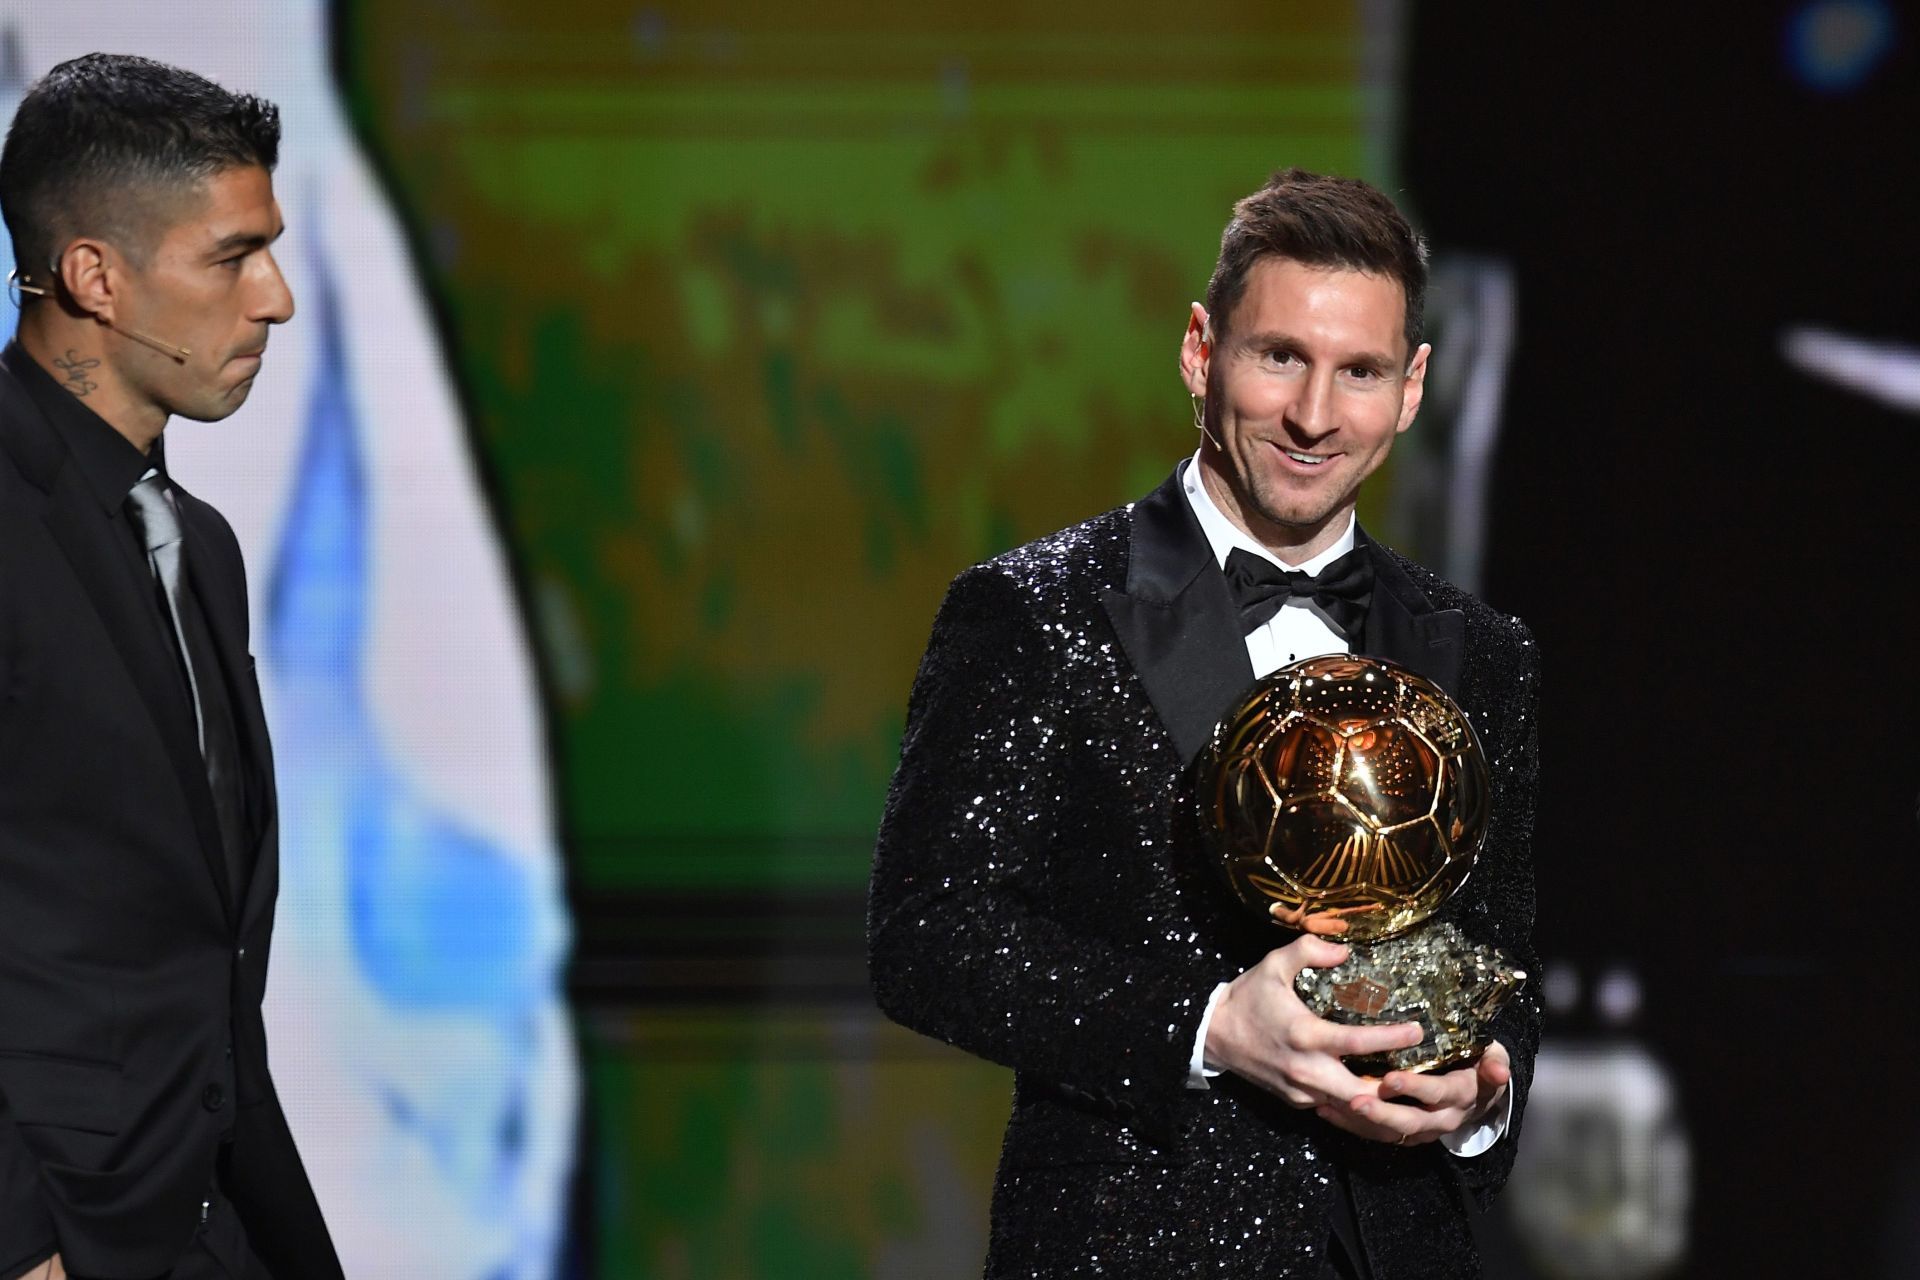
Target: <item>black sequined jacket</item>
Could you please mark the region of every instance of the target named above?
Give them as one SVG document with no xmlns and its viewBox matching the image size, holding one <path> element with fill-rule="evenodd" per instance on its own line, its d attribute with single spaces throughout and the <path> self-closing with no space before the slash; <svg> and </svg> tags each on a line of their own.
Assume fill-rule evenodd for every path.
<svg viewBox="0 0 1920 1280">
<path fill-rule="evenodd" d="M 1147 498 L 968 569 L 951 584 L 912 691 L 901 757 L 879 834 L 869 901 L 869 968 L 879 1005 L 900 1023 L 1015 1070 L 1015 1093 L 992 1204 L 989 1277 L 1317 1276 L 1329 1210 L 1342 1178 L 1378 1280 L 1479 1274 L 1467 1222 L 1468 1202 L 1486 1205 L 1510 1169 L 1538 1037 L 1539 1003 L 1527 986 L 1504 1009 L 1496 1033 L 1513 1055 L 1515 1107 L 1509 1133 L 1485 1155 L 1461 1160 L 1436 1144 L 1403 1149 L 1357 1140 L 1229 1075 L 1204 1092 L 1186 1088 L 1190 1054 L 1208 994 L 1291 936 L 1240 913 L 1199 848 L 1188 767 L 1217 720 L 1253 680 L 1237 609 L 1175 475 Z M 1369 539 L 1376 589 L 1361 649 L 1417 670 L 1450 691 L 1476 723 L 1495 778 L 1492 825 L 1474 874 L 1441 915 L 1539 972 L 1530 942 L 1534 903 L 1530 856 L 1536 761 L 1537 655 L 1527 628 Z"/>
</svg>

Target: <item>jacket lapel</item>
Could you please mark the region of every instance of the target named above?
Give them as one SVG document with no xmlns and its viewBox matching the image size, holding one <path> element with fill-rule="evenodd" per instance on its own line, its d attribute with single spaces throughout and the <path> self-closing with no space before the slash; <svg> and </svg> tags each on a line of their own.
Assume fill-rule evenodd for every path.
<svg viewBox="0 0 1920 1280">
<path fill-rule="evenodd" d="M 151 723 L 185 799 L 197 839 L 229 924 L 233 918 L 211 794 L 200 753 L 193 707 L 168 636 L 171 626 L 162 614 L 159 594 L 126 526 L 124 512 L 107 506 L 83 479 L 60 432 L 25 384 L 36 370 L 15 365 L 31 360 L 14 342 L 0 353 L 0 440 L 26 480 L 45 497 L 39 516 L 89 601 L 131 679 L 139 701 L 127 704 L 125 715 L 146 717 Z"/>
<path fill-rule="evenodd" d="M 275 860 L 260 857 L 276 804 L 270 741 L 247 643 L 246 588 L 236 564 L 216 550 L 226 541 L 208 507 L 174 483 L 185 536 L 188 570 L 222 670 L 214 677 L 223 678 L 242 741 L 249 794 L 248 813 L 249 865 L 252 870 L 247 886 L 248 908 L 264 887 L 266 866 Z"/>
<path fill-rule="evenodd" d="M 1122 647 L 1185 763 L 1197 756 L 1221 718 L 1254 681 L 1236 603 L 1182 489 L 1178 470 L 1132 510 L 1126 590 L 1105 590 L 1102 600 Z M 1465 615 L 1458 609 L 1436 609 L 1394 556 L 1361 530 L 1356 530 L 1357 544 L 1367 549 L 1375 567 L 1375 590 L 1358 652 L 1387 659 L 1426 677 L 1456 698 L 1465 658 Z"/>
<path fill-rule="evenodd" d="M 1184 763 L 1196 757 L 1220 719 L 1254 680 L 1237 609 L 1229 588 L 1187 500 L 1177 467 L 1173 475 L 1132 509 L 1126 589 L 1104 591 L 1102 600 L 1124 651 Z"/>
<path fill-rule="evenodd" d="M 1395 556 L 1359 529 L 1356 540 L 1369 551 L 1375 570 L 1375 588 L 1359 652 L 1392 661 L 1429 679 L 1456 698 L 1465 658 L 1465 614 L 1457 609 L 1438 610 L 1406 573 Z"/>
<path fill-rule="evenodd" d="M 53 477 L 43 521 L 80 582 L 127 669 L 147 715 L 151 718 L 186 800 L 203 855 L 231 924 L 230 893 L 212 799 L 199 749 L 194 711 L 167 636 L 170 623 L 162 616 L 159 594 L 134 555 L 115 541 L 132 537 L 115 516 L 107 514 L 67 467 Z"/>
</svg>

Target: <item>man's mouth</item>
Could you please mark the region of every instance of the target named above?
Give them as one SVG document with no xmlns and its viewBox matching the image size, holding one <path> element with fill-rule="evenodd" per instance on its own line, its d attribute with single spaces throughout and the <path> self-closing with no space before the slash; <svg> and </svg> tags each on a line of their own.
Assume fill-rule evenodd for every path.
<svg viewBox="0 0 1920 1280">
<path fill-rule="evenodd" d="M 1307 453 L 1282 447 L 1281 452 L 1294 461 L 1304 466 L 1315 467 L 1322 465 L 1330 460 L 1330 456 Z"/>
</svg>

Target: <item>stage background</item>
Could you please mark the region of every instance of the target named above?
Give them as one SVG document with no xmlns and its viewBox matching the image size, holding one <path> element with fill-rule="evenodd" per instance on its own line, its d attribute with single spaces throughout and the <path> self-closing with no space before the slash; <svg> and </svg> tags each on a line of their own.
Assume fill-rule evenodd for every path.
<svg viewBox="0 0 1920 1280">
<path fill-rule="evenodd" d="M 303 309 L 275 342 L 254 401 L 226 425 L 172 429 L 176 470 L 235 519 L 255 574 L 256 624 L 294 834 L 273 981 L 275 1067 L 355 1275 L 841 1278 L 977 1276 L 1009 1074 L 884 1024 L 865 988 L 864 878 L 914 665 L 947 580 L 972 561 L 1145 493 L 1194 443 L 1175 350 L 1231 201 L 1283 164 L 1362 175 L 1397 193 L 1436 244 L 1434 397 L 1362 505 L 1368 527 L 1530 620 L 1546 655 L 1539 928 L 1552 1016 L 1519 1176 L 1483 1239 L 1495 1277 L 1920 1274 L 1920 1131 L 1897 1075 L 1920 1051 L 1903 913 L 1920 888 L 1914 836 L 1920 343 L 1903 122 L 1915 118 L 1914 15 L 1868 1 L 1749 5 L 1719 22 L 1392 3 L 821 6 L 428 0 L 216 4 L 183 25 L 129 1 L 61 13 L 1 3 L 0 90 L 96 44 L 170 59 L 281 99 L 289 119 L 284 260 Z"/>
</svg>

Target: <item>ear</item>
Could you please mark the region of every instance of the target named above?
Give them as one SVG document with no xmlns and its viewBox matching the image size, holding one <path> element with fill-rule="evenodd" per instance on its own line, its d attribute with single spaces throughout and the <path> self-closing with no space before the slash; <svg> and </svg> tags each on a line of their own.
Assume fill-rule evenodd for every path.
<svg viewBox="0 0 1920 1280">
<path fill-rule="evenodd" d="M 1413 356 L 1402 389 L 1402 405 L 1396 434 L 1406 431 L 1412 424 L 1422 402 L 1424 393 L 1424 380 L 1431 351 L 1430 344 L 1422 343 Z"/>
<path fill-rule="evenodd" d="M 1204 398 L 1206 392 L 1207 376 L 1212 354 L 1212 335 L 1208 313 L 1198 301 L 1191 304 L 1189 322 L 1180 348 L 1179 363 L 1182 380 L 1190 394 Z"/>
<path fill-rule="evenodd" d="M 114 319 L 115 291 L 118 257 L 114 250 L 103 241 L 81 236 L 69 242 L 56 258 L 57 270 L 65 294 L 74 308 L 110 326 Z"/>
</svg>

